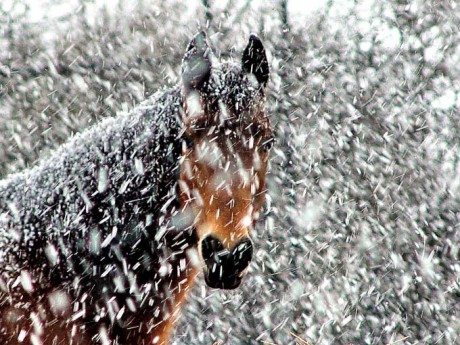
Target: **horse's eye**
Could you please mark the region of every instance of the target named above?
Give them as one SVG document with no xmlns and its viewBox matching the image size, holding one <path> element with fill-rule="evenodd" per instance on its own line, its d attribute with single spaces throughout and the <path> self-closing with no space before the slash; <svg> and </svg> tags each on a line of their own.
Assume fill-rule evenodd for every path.
<svg viewBox="0 0 460 345">
<path fill-rule="evenodd" d="M 189 134 L 188 134 L 185 132 L 184 132 L 181 137 L 182 143 L 182 148 L 185 149 L 191 149 L 193 146 L 193 141 Z"/>
<path fill-rule="evenodd" d="M 274 136 L 270 136 L 266 138 L 265 138 L 261 145 L 261 150 L 265 152 L 267 152 L 271 150 L 275 142 L 275 138 Z"/>
</svg>

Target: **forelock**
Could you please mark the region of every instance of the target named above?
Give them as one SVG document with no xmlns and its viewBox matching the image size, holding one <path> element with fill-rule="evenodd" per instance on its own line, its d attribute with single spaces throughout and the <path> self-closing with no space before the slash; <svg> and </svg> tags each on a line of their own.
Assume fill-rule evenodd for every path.
<svg viewBox="0 0 460 345">
<path fill-rule="evenodd" d="M 261 94 L 258 81 L 249 74 L 243 72 L 242 68 L 238 64 L 231 62 L 225 62 L 223 63 L 213 66 L 211 76 L 207 86 L 204 91 L 206 97 L 209 97 L 215 101 L 220 100 L 224 102 L 228 106 L 235 107 L 242 110 L 252 106 L 254 102 L 258 102 Z"/>
</svg>

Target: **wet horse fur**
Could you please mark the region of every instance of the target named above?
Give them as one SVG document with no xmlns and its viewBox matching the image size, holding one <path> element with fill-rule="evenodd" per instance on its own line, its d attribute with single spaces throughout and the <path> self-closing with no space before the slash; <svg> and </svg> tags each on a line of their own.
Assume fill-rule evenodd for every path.
<svg viewBox="0 0 460 345">
<path fill-rule="evenodd" d="M 200 82 L 193 73 L 175 87 L 157 93 L 130 112 L 106 119 L 97 125 L 75 136 L 34 167 L 0 181 L 0 344 L 70 344 L 77 345 L 100 344 L 166 344 L 176 316 L 200 264 L 197 248 L 198 236 L 192 222 L 181 211 L 178 183 L 184 148 L 190 145 L 190 135 L 184 129 L 184 103 L 186 88 Z M 248 79 L 238 63 L 216 64 L 213 89 L 216 94 L 245 86 L 229 84 Z M 245 89 L 241 94 L 251 100 Z"/>
</svg>

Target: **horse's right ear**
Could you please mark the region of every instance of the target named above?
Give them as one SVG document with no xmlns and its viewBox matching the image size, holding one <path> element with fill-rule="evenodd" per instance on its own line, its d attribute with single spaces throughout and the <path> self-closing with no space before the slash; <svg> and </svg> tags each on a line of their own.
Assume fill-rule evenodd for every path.
<svg viewBox="0 0 460 345">
<path fill-rule="evenodd" d="M 243 53 L 242 60 L 242 67 L 245 72 L 254 75 L 261 86 L 265 87 L 268 81 L 269 77 L 269 66 L 266 55 L 264 47 L 261 40 L 256 34 L 250 34 L 249 41 Z"/>
<path fill-rule="evenodd" d="M 190 42 L 185 53 L 182 63 L 182 78 L 186 93 L 192 90 L 200 90 L 207 81 L 208 81 L 211 74 L 211 65 L 212 51 L 208 44 L 206 33 L 203 31 L 197 33 Z"/>
</svg>

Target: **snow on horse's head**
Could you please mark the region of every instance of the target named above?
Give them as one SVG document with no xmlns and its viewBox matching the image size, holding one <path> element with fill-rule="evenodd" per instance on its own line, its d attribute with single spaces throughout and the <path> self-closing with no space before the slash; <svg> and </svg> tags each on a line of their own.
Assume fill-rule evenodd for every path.
<svg viewBox="0 0 460 345">
<path fill-rule="evenodd" d="M 198 238 L 198 250 L 203 263 L 206 284 L 215 288 L 232 289 L 239 286 L 253 255 L 253 246 L 250 237 L 250 231 L 256 220 L 264 200 L 265 182 L 269 152 L 273 142 L 273 137 L 268 118 L 264 110 L 265 95 L 264 90 L 269 78 L 269 69 L 264 47 L 261 41 L 256 35 L 252 34 L 242 56 L 241 63 L 218 63 L 207 41 L 206 35 L 201 31 L 191 40 L 183 59 L 182 70 L 183 92 L 183 106 L 182 121 L 184 125 L 184 134 L 188 139 L 182 149 L 182 158 L 180 166 L 180 200 L 183 213 L 190 215 Z"/>
</svg>

